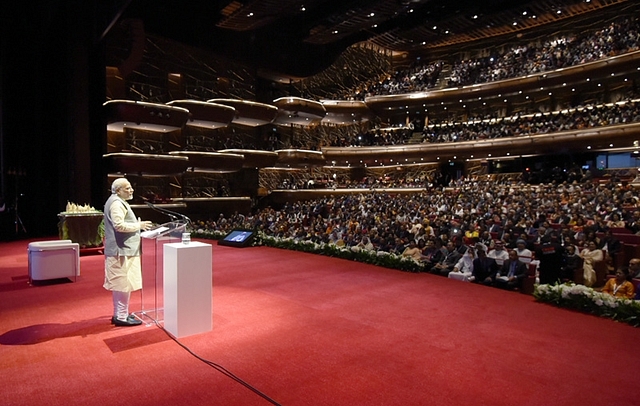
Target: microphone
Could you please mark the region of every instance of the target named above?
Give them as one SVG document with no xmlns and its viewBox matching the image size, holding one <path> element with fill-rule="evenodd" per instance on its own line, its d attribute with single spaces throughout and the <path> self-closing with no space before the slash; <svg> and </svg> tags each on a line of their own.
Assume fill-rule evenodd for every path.
<svg viewBox="0 0 640 406">
<path fill-rule="evenodd" d="M 181 213 L 180 213 L 163 208 L 157 206 L 149 202 L 146 202 L 147 205 L 154 210 L 164 214 L 170 217 L 173 221 L 177 221 L 181 220 L 185 222 L 187 225 L 191 224 L 191 219 L 187 216 Z"/>
</svg>

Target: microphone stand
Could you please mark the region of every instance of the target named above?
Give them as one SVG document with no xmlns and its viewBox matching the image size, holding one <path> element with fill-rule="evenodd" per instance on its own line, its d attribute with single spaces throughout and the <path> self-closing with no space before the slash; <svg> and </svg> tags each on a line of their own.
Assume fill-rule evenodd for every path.
<svg viewBox="0 0 640 406">
<path fill-rule="evenodd" d="M 152 209 L 168 216 L 173 220 L 171 221 L 179 222 L 180 220 L 184 221 L 186 225 L 190 225 L 192 223 L 191 222 L 190 218 L 183 214 L 159 207 L 149 202 L 145 203 Z"/>
</svg>

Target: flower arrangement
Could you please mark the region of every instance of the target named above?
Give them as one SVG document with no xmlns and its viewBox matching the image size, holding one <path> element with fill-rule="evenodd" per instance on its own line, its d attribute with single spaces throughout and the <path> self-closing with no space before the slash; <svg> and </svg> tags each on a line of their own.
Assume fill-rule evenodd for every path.
<svg viewBox="0 0 640 406">
<path fill-rule="evenodd" d="M 409 272 L 420 272 L 424 271 L 424 265 L 410 258 L 382 251 L 371 251 L 358 249 L 355 247 L 339 247 L 335 245 L 291 238 L 280 238 L 266 235 L 262 232 L 258 232 L 254 238 L 252 245 L 257 246 L 266 246 L 299 251 L 352 260 L 365 263 L 399 270 Z M 219 231 L 207 231 L 198 229 L 192 232 L 192 236 L 201 238 L 218 240 L 224 237 L 227 233 Z"/>
<path fill-rule="evenodd" d="M 534 291 L 534 297 L 541 302 L 553 304 L 559 307 L 568 308 L 577 310 L 626 323 L 636 327 L 640 326 L 640 301 L 618 298 L 606 293 L 599 292 L 591 288 L 581 285 L 571 284 L 559 284 L 551 285 L 547 284 L 537 285 Z"/>
</svg>

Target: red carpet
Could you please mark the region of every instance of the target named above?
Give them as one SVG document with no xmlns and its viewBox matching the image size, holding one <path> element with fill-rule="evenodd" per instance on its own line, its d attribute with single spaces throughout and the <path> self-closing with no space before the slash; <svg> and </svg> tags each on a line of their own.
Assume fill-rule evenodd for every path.
<svg viewBox="0 0 640 406">
<path fill-rule="evenodd" d="M 179 340 L 200 356 L 217 363 L 282 405 L 637 405 L 640 401 L 636 388 L 640 331 L 627 325 L 534 302 L 531 296 L 453 281 L 433 275 L 408 273 L 314 255 L 262 247 L 239 249 L 213 245 L 213 331 Z M 157 327 L 118 328 L 110 326 L 111 294 L 102 288 L 103 256 L 80 257 L 82 273 L 77 282 L 30 287 L 27 282 L 27 241 L 0 244 L 0 379 L 3 384 L 0 405 L 125 405 L 268 405 L 265 399 L 190 355 Z"/>
</svg>

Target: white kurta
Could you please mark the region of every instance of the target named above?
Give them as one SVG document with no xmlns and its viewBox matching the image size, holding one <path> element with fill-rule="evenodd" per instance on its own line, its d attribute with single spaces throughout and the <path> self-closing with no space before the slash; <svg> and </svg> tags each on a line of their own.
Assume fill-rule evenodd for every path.
<svg viewBox="0 0 640 406">
<path fill-rule="evenodd" d="M 133 257 L 121 256 L 119 257 L 106 257 L 105 262 L 106 269 L 105 276 L 104 288 L 112 291 L 129 292 L 138 290 L 142 288 L 141 262 L 139 257 Z"/>
<path fill-rule="evenodd" d="M 105 280 L 103 286 L 106 290 L 125 292 L 131 292 L 142 288 L 141 262 L 139 256 L 119 256 L 113 257 L 107 256 L 105 259 Z M 125 221 L 128 209 L 125 201 L 124 204 L 111 204 L 109 212 L 115 229 L 120 232 L 132 232 L 140 229 L 139 223 L 134 223 Z"/>
</svg>

